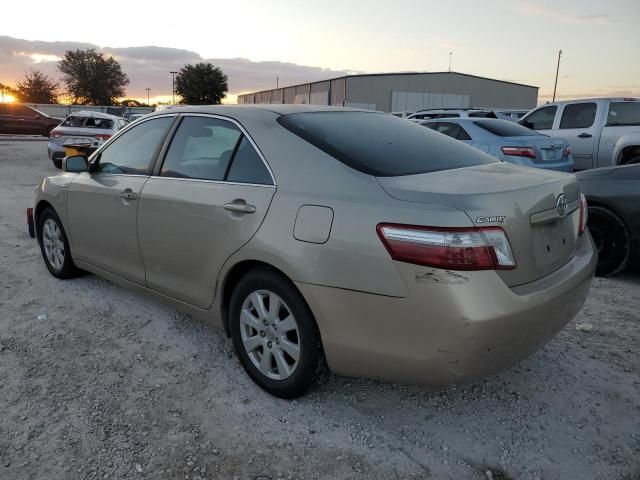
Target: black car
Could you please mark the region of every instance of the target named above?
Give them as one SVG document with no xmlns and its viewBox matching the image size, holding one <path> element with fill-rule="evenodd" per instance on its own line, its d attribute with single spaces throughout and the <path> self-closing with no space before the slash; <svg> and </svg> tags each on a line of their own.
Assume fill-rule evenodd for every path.
<svg viewBox="0 0 640 480">
<path fill-rule="evenodd" d="M 0 103 L 0 134 L 40 135 L 48 137 L 50 132 L 61 122 L 61 119 L 47 115 L 29 106 L 15 103 Z"/>
<path fill-rule="evenodd" d="M 576 174 L 582 192 L 586 195 L 588 206 L 588 227 L 598 248 L 599 258 L 596 274 L 603 276 L 612 275 L 621 272 L 631 265 L 638 265 L 640 258 L 640 164 L 636 164 L 587 170 Z"/>
</svg>

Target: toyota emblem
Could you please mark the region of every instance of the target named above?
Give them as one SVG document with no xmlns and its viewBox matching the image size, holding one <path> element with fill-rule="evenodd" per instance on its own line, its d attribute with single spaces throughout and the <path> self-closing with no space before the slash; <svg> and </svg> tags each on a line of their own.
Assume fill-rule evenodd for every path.
<svg viewBox="0 0 640 480">
<path fill-rule="evenodd" d="M 559 216 L 564 217 L 567 211 L 567 200 L 565 194 L 560 194 L 557 198 L 556 204 L 556 208 L 559 215 Z"/>
</svg>

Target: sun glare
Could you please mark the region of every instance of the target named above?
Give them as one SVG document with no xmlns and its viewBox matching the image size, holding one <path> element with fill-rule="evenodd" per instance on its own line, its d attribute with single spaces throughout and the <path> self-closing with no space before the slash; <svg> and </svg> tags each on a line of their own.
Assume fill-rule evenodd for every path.
<svg viewBox="0 0 640 480">
<path fill-rule="evenodd" d="M 0 103 L 11 103 L 16 101 L 15 97 L 12 96 L 12 95 L 4 93 L 5 94 L 0 94 Z"/>
</svg>

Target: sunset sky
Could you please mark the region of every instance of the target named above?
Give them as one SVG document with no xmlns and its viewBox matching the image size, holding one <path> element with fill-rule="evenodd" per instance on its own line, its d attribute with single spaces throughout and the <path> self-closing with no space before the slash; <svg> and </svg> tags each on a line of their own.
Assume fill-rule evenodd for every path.
<svg viewBox="0 0 640 480">
<path fill-rule="evenodd" d="M 145 88 L 150 87 L 152 100 L 167 98 L 171 93 L 171 70 L 177 70 L 184 64 L 206 60 L 220 66 L 229 77 L 230 101 L 239 93 L 275 87 L 277 76 L 281 86 L 334 77 L 347 72 L 438 71 L 448 69 L 449 51 L 453 51 L 452 70 L 540 86 L 539 102 L 547 101 L 552 93 L 558 49 L 564 50 L 558 89 L 560 98 L 595 96 L 640 96 L 640 0 L 526 1 L 487 0 L 454 2 L 407 0 L 382 1 L 368 0 L 305 2 L 290 0 L 260 0 L 155 2 L 110 1 L 104 4 L 86 4 L 75 13 L 50 2 L 31 0 L 25 13 L 25 2 L 5 2 L 0 8 L 0 82 L 11 85 L 30 68 L 38 68 L 57 78 L 56 61 L 68 48 L 98 47 L 119 59 L 130 78 L 128 97 L 146 98 Z"/>
</svg>

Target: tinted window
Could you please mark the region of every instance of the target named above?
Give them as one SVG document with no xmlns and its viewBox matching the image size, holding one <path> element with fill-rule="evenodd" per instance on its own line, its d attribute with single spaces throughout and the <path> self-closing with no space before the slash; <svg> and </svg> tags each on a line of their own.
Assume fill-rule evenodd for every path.
<svg viewBox="0 0 640 480">
<path fill-rule="evenodd" d="M 367 174 L 378 176 L 393 176 L 417 174 L 484 164 L 493 163 L 497 160 L 473 148 L 447 138 L 417 124 L 384 114 L 360 112 L 315 112 L 284 115 L 277 119 L 280 124 L 302 138 L 350 167 Z"/>
<path fill-rule="evenodd" d="M 471 140 L 471 137 L 469 135 L 459 124 L 446 122 L 438 122 L 433 129 L 450 137 L 460 140 Z"/>
<path fill-rule="evenodd" d="M 535 130 L 551 129 L 552 128 L 557 108 L 556 106 L 547 106 L 536 110 L 526 117 L 522 119 L 520 123 L 526 127 Z"/>
<path fill-rule="evenodd" d="M 469 117 L 476 118 L 497 118 L 497 117 L 494 112 L 471 112 L 470 114 L 469 112 Z"/>
<path fill-rule="evenodd" d="M 640 102 L 613 102 L 610 104 L 606 126 L 636 126 L 640 125 Z"/>
<path fill-rule="evenodd" d="M 77 116 L 73 115 L 66 118 L 61 125 L 63 127 L 88 128 L 106 129 L 113 130 L 113 120 L 109 119 L 100 118 L 94 117 L 85 117 Z"/>
<path fill-rule="evenodd" d="M 100 154 L 98 171 L 106 173 L 150 175 L 151 164 L 157 150 L 174 118 L 175 117 L 163 117 L 141 123 L 125 132 L 106 147 Z"/>
<path fill-rule="evenodd" d="M 572 104 L 566 105 L 563 111 L 559 128 L 562 129 L 587 128 L 592 126 L 595 119 L 597 107 L 596 103 L 578 103 L 576 104 Z"/>
<path fill-rule="evenodd" d="M 248 139 L 243 137 L 235 154 L 226 180 L 234 182 L 258 184 L 273 184 L 270 174 L 261 158 Z"/>
<path fill-rule="evenodd" d="M 460 116 L 460 114 L 456 113 L 442 113 L 433 115 L 432 116 L 431 118 L 459 118 Z"/>
<path fill-rule="evenodd" d="M 529 136 L 534 135 L 541 135 L 525 127 L 506 120 L 479 120 L 472 122 L 477 126 L 495 135 L 502 137 Z"/>
<path fill-rule="evenodd" d="M 223 180 L 232 155 L 242 132 L 232 123 L 221 119 L 206 117 L 186 117 L 182 121 L 172 141 L 164 161 L 160 175 L 167 177 L 186 178 L 210 180 Z"/>
</svg>

